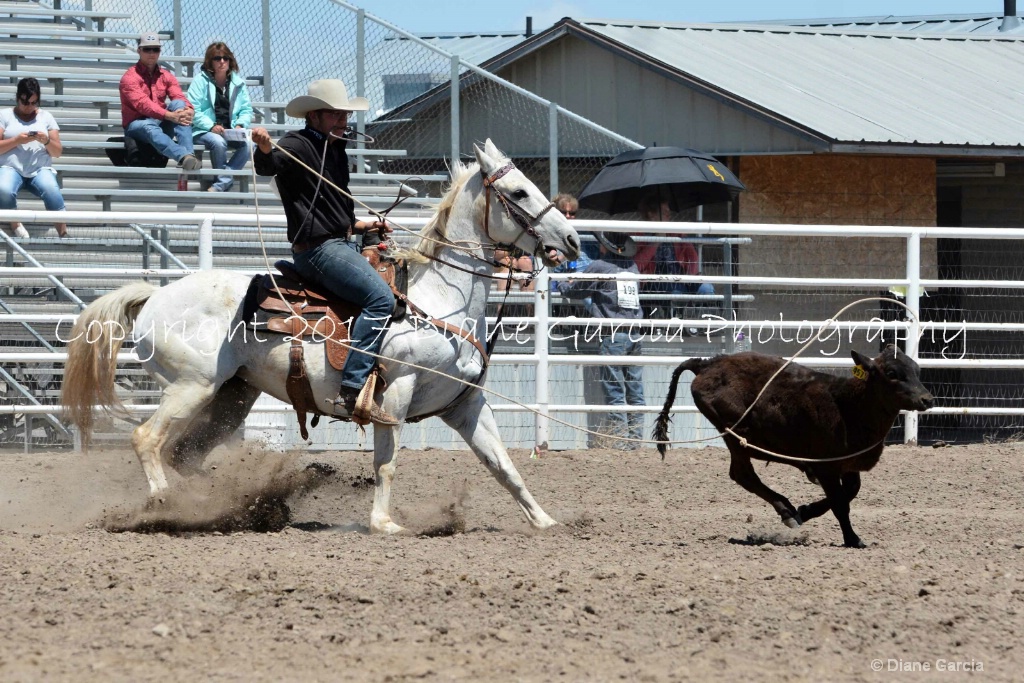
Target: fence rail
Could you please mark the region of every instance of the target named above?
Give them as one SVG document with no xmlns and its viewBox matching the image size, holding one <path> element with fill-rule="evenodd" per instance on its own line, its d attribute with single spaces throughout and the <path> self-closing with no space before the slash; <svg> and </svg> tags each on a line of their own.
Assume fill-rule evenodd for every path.
<svg viewBox="0 0 1024 683">
<path fill-rule="evenodd" d="M 746 330 L 758 347 L 788 356 L 811 337 L 834 310 L 813 318 L 785 320 L 782 316 L 756 315 L 758 301 L 776 291 L 800 291 L 812 287 L 850 300 L 895 289 L 908 293 L 904 301 L 914 314 L 858 315 L 836 323 L 800 362 L 816 368 L 847 369 L 851 361 L 842 352 L 849 345 L 883 338 L 898 341 L 925 371 L 958 369 L 967 372 L 1024 371 L 1024 357 L 1003 354 L 986 345 L 976 353 L 969 335 L 1022 335 L 1024 321 L 933 320 L 921 305 L 921 291 L 943 288 L 1012 291 L 1024 288 L 1024 281 L 973 278 L 956 280 L 923 276 L 918 244 L 933 237 L 966 240 L 1023 240 L 1022 229 L 721 224 L 578 220 L 574 223 L 580 231 L 642 232 L 653 235 L 688 234 L 708 240 L 721 239 L 727 248 L 745 249 L 745 243 L 733 244 L 738 236 L 757 240 L 769 236 L 837 237 L 846 239 L 895 240 L 904 244 L 907 256 L 901 277 L 764 277 L 737 275 L 693 276 L 630 276 L 643 282 L 701 281 L 714 283 L 723 294 L 702 298 L 718 306 L 728 290 L 733 295 L 732 310 L 700 313 L 689 317 L 638 320 L 637 333 L 650 340 L 650 354 L 629 359 L 630 363 L 665 374 L 689 356 L 733 351 L 737 332 Z M 567 302 L 551 292 L 551 283 L 584 276 L 540 272 L 534 293 L 515 293 L 514 300 L 531 299 L 526 311 L 503 320 L 501 331 L 507 342 L 494 357 L 494 365 L 521 374 L 522 368 L 532 368 L 532 387 L 516 399 L 527 406 L 498 402 L 496 412 L 529 418 L 525 411 L 536 410 L 531 441 L 536 444 L 552 443 L 552 414 L 576 413 L 576 420 L 612 409 L 597 402 L 573 404 L 548 393 L 548 379 L 558 372 L 586 372 L 585 368 L 609 365 L 609 357 L 598 355 L 580 330 L 597 330 L 606 320 L 582 316 L 554 315 L 551 308 Z M 37 261 L 16 265 L 11 257 L 32 253 L 31 242 L 26 245 L 0 234 L 0 249 L 8 253 L 7 265 L 0 266 L 0 280 L 6 288 L 21 282 L 54 279 L 62 284 L 72 280 L 116 282 L 145 276 L 169 280 L 218 265 L 225 256 L 215 251 L 217 232 L 230 231 L 236 240 L 238 228 L 257 225 L 255 215 L 223 214 L 160 214 L 140 212 L 67 212 L 67 220 L 81 226 L 106 226 L 141 240 L 153 229 L 168 225 L 185 226 L 194 233 L 198 266 L 150 268 L 51 266 Z M 59 376 L 66 356 L 59 348 L 13 346 L 7 342 L 0 343 L 0 363 L 4 368 L 40 366 Z M 50 336 L 51 328 L 67 332 L 77 313 L 20 312 L 5 303 L 0 325 L 23 325 Z M 949 400 L 928 415 L 1020 416 L 1024 413 L 1017 393 L 997 405 L 987 402 L 959 405 Z M 29 401 L 20 395 L 0 398 L 0 415 L 58 415 L 55 405 Z M 47 212 L 1 211 L 0 223 L 18 220 L 27 223 L 53 220 Z M 917 439 L 918 416 L 910 413 L 904 417 L 903 440 Z M 943 352 L 920 353 L 919 342 L 931 339 L 932 345 L 947 341 Z M 268 229 L 281 228 L 283 217 L 267 217 L 259 221 Z M 122 352 L 117 360 L 130 368 L 138 362 L 132 352 Z M 419 230 L 427 219 L 411 217 L 403 222 L 411 231 Z M 257 413 L 288 412 L 291 408 L 262 406 Z M 652 413 L 659 402 L 652 401 L 635 412 Z M 683 329 L 698 328 L 697 337 L 684 337 Z M 153 407 L 139 404 L 131 409 L 143 414 Z M 695 408 L 683 405 L 676 411 L 693 414 Z M 63 243 L 66 250 L 74 250 L 74 240 Z M 495 290 L 492 301 L 502 299 Z"/>
</svg>

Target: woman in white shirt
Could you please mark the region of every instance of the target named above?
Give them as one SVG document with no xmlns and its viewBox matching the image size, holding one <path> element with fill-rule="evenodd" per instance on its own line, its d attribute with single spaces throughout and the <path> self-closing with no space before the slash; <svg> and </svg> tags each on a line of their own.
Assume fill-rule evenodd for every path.
<svg viewBox="0 0 1024 683">
<path fill-rule="evenodd" d="M 17 209 L 17 192 L 26 182 L 31 192 L 42 199 L 47 210 L 54 211 L 63 211 L 65 207 L 55 172 L 51 165 L 52 159 L 61 156 L 62 146 L 59 137 L 59 128 L 51 114 L 38 108 L 41 100 L 39 82 L 34 78 L 24 78 L 18 82 L 16 91 L 17 103 L 13 108 L 0 110 L 0 209 Z M 11 223 L 11 232 L 18 237 L 29 237 L 28 233 L 20 222 Z M 54 227 L 60 237 L 67 236 L 66 223 L 55 223 Z"/>
</svg>

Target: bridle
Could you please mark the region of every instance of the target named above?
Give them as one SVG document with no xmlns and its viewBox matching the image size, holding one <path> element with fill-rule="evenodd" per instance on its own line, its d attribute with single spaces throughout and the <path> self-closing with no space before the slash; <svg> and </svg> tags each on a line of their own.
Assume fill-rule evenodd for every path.
<svg viewBox="0 0 1024 683">
<path fill-rule="evenodd" d="M 551 201 L 536 215 L 532 214 L 493 184 L 517 167 L 510 161 L 488 176 L 481 167 L 485 192 L 484 232 L 494 248 L 506 248 L 510 250 L 516 248 L 514 243 L 500 242 L 491 236 L 489 228 L 490 200 L 492 190 L 502 204 L 507 214 L 523 232 L 537 240 L 541 247 L 539 234 L 535 228 L 547 212 L 556 206 Z M 462 267 L 446 260 L 431 256 L 426 256 L 427 259 L 459 271 L 494 280 L 509 280 L 516 269 L 509 267 L 509 275 L 483 275 L 472 269 Z M 495 262 L 482 259 L 493 265 L 502 265 Z M 469 255 L 475 260 L 482 260 L 478 256 Z M 536 275 L 536 269 L 531 276 Z"/>
<path fill-rule="evenodd" d="M 539 236 L 534 226 L 538 224 L 545 214 L 555 206 L 554 202 L 549 202 L 538 214 L 534 215 L 527 211 L 494 184 L 498 180 L 516 168 L 513 162 L 510 161 L 490 175 L 486 175 L 481 167 L 481 174 L 484 178 L 483 183 L 485 190 L 485 206 L 484 225 L 485 233 L 495 246 L 504 246 L 490 235 L 489 226 L 490 201 L 492 189 L 503 206 L 507 214 L 525 233 L 539 241 Z"/>
</svg>

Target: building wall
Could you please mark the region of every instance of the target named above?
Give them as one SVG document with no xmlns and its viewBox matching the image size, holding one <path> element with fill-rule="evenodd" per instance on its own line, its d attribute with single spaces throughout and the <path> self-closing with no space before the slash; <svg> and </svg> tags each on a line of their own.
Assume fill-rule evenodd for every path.
<svg viewBox="0 0 1024 683">
<path fill-rule="evenodd" d="M 960 200 L 960 225 L 973 227 L 1021 228 L 1024 223 L 1024 162 L 1005 159 L 1005 177 L 940 179 L 940 187 L 958 189 Z M 985 280 L 1024 280 L 1024 242 L 1017 240 L 957 240 L 954 245 L 959 271 L 949 275 L 962 279 Z M 940 389 L 955 395 L 957 403 L 983 406 L 1020 404 L 1020 387 L 1024 386 L 1024 371 L 1008 369 L 997 370 L 980 367 L 947 372 L 942 379 L 950 384 Z M 943 312 L 948 319 L 976 322 L 1023 323 L 1024 319 L 1021 290 L 994 288 L 965 288 L 956 291 L 957 296 L 949 298 L 949 310 Z M 1020 357 L 1024 351 L 1024 333 L 980 330 L 970 332 L 963 345 L 971 357 Z M 957 437 L 975 440 L 992 435 L 996 438 L 1013 438 L 1020 430 L 1020 419 L 1016 416 L 990 417 L 989 416 L 946 416 L 943 425 L 959 427 Z"/>
<path fill-rule="evenodd" d="M 583 39 L 568 35 L 496 72 L 500 76 L 620 134 L 645 145 L 692 147 L 713 154 L 809 151 L 820 147 L 821 143 L 803 139 L 738 109 L 722 99 L 714 99 L 652 70 L 650 66 L 621 56 Z"/>
<path fill-rule="evenodd" d="M 934 226 L 936 219 L 936 168 L 934 159 L 922 158 L 837 155 L 797 155 L 793 156 L 754 156 L 741 158 L 739 176 L 748 189 L 739 198 L 739 223 L 851 225 Z M 901 278 L 906 273 L 906 243 L 902 238 L 756 237 L 751 244 L 739 246 L 737 255 L 738 271 L 741 276 L 792 276 L 830 278 Z M 787 287 L 755 288 L 747 286 L 742 292 L 755 294 L 755 302 L 742 312 L 740 319 L 793 321 L 830 318 L 842 307 L 859 298 L 884 295 L 883 289 L 822 290 L 811 287 Z M 936 277 L 936 241 L 924 239 L 922 246 L 923 277 Z M 844 314 L 845 320 L 865 320 L 879 313 L 879 302 L 872 302 Z M 794 349 L 779 343 L 777 337 L 760 350 L 773 353 L 792 353 Z M 865 334 L 851 344 L 864 351 Z"/>
</svg>

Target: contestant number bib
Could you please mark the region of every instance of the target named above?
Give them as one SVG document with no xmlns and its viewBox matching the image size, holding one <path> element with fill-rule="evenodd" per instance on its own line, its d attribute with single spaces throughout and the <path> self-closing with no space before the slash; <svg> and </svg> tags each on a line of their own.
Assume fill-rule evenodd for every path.
<svg viewBox="0 0 1024 683">
<path fill-rule="evenodd" d="M 623 309 L 634 310 L 640 308 L 639 301 L 638 282 L 627 280 L 617 280 L 617 286 L 618 308 Z"/>
</svg>

